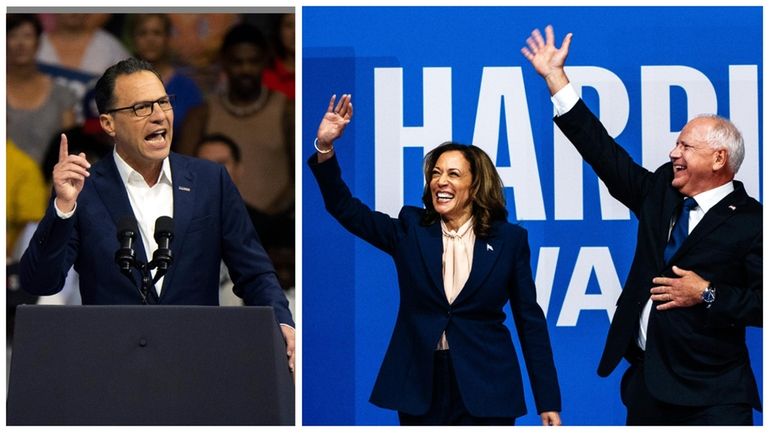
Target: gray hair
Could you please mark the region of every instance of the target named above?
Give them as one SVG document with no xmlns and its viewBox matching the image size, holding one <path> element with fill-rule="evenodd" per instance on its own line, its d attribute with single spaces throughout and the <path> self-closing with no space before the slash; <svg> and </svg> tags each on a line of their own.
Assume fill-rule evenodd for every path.
<svg viewBox="0 0 770 433">
<path fill-rule="evenodd" d="M 745 153 L 744 144 L 744 140 L 741 133 L 731 121 L 715 114 L 702 114 L 695 117 L 696 119 L 701 118 L 713 120 L 714 123 L 707 133 L 705 138 L 710 147 L 714 149 L 724 149 L 727 151 L 729 167 L 734 175 L 737 173 L 743 161 Z"/>
</svg>

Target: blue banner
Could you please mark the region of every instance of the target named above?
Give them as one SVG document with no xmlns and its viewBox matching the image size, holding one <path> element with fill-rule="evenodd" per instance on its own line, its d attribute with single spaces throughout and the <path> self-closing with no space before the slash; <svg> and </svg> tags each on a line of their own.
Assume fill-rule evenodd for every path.
<svg viewBox="0 0 770 433">
<path fill-rule="evenodd" d="M 754 7 L 304 7 L 303 12 L 303 158 L 314 152 L 311 144 L 331 94 L 352 93 L 355 115 L 343 138 L 335 144 L 345 179 L 354 194 L 369 206 L 396 216 L 402 205 L 421 205 L 423 155 L 447 139 L 479 146 L 491 155 L 504 181 L 510 219 L 528 229 L 539 302 L 546 315 L 563 396 L 562 422 L 569 425 L 620 425 L 626 421 L 618 384 L 626 365 L 624 361 L 609 378 L 598 378 L 596 370 L 616 301 L 629 270 L 636 241 L 637 219 L 613 198 L 552 122 L 553 108 L 545 84 L 519 52 L 531 30 L 554 24 L 558 45 L 568 31 L 574 34 L 566 71 L 588 105 L 635 160 L 652 170 L 667 160 L 679 132 L 689 117 L 711 111 L 731 119 L 744 134 L 747 156 L 738 176 L 751 196 L 761 200 L 762 119 L 762 8 Z M 398 303 L 396 271 L 389 257 L 345 231 L 326 212 L 315 181 L 305 166 L 303 175 L 303 424 L 307 425 L 377 425 L 398 423 L 396 413 L 373 406 L 368 399 L 395 322 Z M 752 364 L 762 393 L 762 329 L 749 329 L 747 336 Z M 526 383 L 528 414 L 516 424 L 539 424 L 530 388 Z M 762 423 L 762 414 L 755 412 L 755 423 Z"/>
</svg>

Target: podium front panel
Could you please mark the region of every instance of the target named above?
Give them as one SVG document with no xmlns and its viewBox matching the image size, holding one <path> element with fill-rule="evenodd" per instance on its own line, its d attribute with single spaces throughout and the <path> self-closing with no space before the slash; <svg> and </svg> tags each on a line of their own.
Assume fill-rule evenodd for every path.
<svg viewBox="0 0 770 433">
<path fill-rule="evenodd" d="M 294 425 L 294 389 L 286 358 L 284 342 L 271 307 L 144 306 L 23 306 L 18 309 L 9 383 L 6 423 L 10 425 Z"/>
</svg>

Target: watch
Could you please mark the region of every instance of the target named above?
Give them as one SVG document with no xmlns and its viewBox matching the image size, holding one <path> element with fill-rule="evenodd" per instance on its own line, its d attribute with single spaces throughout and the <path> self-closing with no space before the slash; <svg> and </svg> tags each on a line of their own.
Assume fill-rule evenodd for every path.
<svg viewBox="0 0 770 433">
<path fill-rule="evenodd" d="M 715 300 L 716 296 L 716 292 L 715 288 L 711 285 L 710 285 L 703 291 L 701 296 L 703 301 L 707 304 L 707 308 L 711 306 Z"/>
</svg>

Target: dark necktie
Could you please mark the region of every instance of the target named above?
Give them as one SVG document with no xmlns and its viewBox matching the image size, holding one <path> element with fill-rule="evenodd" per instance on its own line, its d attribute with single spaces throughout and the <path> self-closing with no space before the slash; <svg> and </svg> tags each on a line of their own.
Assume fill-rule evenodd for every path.
<svg viewBox="0 0 770 433">
<path fill-rule="evenodd" d="M 667 264 L 671 258 L 680 247 L 688 235 L 689 211 L 696 207 L 697 207 L 697 202 L 692 198 L 687 197 L 683 202 L 680 214 L 672 229 L 671 235 L 664 251 L 664 260 Z"/>
</svg>

